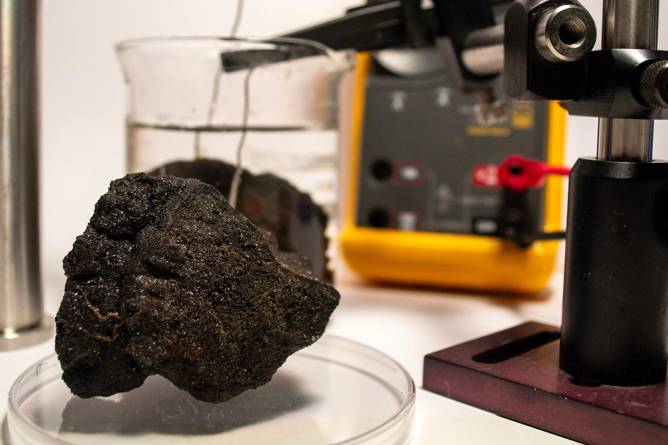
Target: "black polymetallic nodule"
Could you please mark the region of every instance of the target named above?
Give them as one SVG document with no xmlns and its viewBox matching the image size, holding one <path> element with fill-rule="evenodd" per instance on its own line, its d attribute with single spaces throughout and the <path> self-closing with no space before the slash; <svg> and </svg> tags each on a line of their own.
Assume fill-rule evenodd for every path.
<svg viewBox="0 0 668 445">
<path fill-rule="evenodd" d="M 268 234 L 251 223 L 240 213 L 231 207 L 214 187 L 194 179 L 136 174 L 112 182 L 109 191 L 100 198 L 88 226 L 63 262 L 67 279 L 65 294 L 57 316 L 56 350 L 63 370 L 63 378 L 74 394 L 81 397 L 106 396 L 136 388 L 150 375 L 159 374 L 202 401 L 220 402 L 268 382 L 290 354 L 313 343 L 322 335 L 330 315 L 338 303 L 339 296 L 335 289 L 314 277 L 301 256 L 278 251 Z"/>
</svg>

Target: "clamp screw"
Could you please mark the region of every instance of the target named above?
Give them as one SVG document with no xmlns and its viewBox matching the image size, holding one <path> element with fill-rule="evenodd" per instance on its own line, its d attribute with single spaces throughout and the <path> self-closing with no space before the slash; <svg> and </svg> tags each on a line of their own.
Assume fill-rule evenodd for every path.
<svg viewBox="0 0 668 445">
<path fill-rule="evenodd" d="M 596 28 L 594 20 L 583 7 L 574 5 L 564 5 L 548 10 L 539 18 L 535 28 L 535 44 L 540 54 L 547 60 L 554 63 L 578 61 L 587 55 L 593 48 L 596 38 Z"/>
<path fill-rule="evenodd" d="M 640 93 L 647 106 L 654 108 L 668 108 L 668 61 L 663 61 L 652 62 L 642 73 L 640 81 Z"/>
</svg>

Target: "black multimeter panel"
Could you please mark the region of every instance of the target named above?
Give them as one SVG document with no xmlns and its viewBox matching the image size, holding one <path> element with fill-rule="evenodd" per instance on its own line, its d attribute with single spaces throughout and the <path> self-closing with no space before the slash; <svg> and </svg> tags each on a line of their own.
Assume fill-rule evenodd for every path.
<svg viewBox="0 0 668 445">
<path fill-rule="evenodd" d="M 357 225 L 363 227 L 388 228 L 412 231 L 456 233 L 461 234 L 494 234 L 497 229 L 497 219 L 503 204 L 502 189 L 477 187 L 473 181 L 473 168 L 480 164 L 500 164 L 508 155 L 515 154 L 545 162 L 547 150 L 548 103 L 506 100 L 504 105 L 506 112 L 502 121 L 492 126 L 479 126 L 475 113 L 475 99 L 458 91 L 445 72 L 438 77 L 427 80 L 406 79 L 386 74 L 371 74 L 366 85 L 357 216 Z M 542 226 L 544 199 L 543 193 L 539 189 L 527 191 L 527 205 L 536 231 Z"/>
</svg>

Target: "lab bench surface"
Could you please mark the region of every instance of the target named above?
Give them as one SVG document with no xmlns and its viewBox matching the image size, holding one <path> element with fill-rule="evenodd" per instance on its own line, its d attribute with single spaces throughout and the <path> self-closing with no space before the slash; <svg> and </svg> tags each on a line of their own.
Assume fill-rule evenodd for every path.
<svg viewBox="0 0 668 445">
<path fill-rule="evenodd" d="M 342 295 L 341 304 L 333 316 L 327 332 L 361 342 L 385 352 L 401 363 L 412 376 L 418 388 L 417 393 L 414 444 L 425 445 L 449 443 L 466 444 L 560 444 L 573 443 L 565 439 L 497 416 L 421 389 L 423 359 L 425 354 L 531 320 L 559 325 L 561 305 L 562 274 L 558 270 L 547 290 L 539 295 L 531 297 L 499 295 L 456 293 L 437 290 L 422 290 L 364 285 L 344 270 L 340 275 L 338 288 Z M 53 351 L 53 341 L 16 352 L 0 352 L 0 418 L 5 419 L 8 391 L 15 378 L 29 365 Z M 47 292 L 47 312 L 54 314 L 59 298 L 56 292 Z"/>
</svg>

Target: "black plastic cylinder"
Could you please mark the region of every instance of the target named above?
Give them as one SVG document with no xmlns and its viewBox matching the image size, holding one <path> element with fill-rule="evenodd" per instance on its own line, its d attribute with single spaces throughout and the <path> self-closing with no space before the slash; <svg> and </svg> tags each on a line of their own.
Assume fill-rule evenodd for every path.
<svg viewBox="0 0 668 445">
<path fill-rule="evenodd" d="M 577 162 L 570 175 L 565 274 L 560 357 L 560 367 L 579 381 L 622 386 L 640 386 L 664 381 L 666 376 L 668 319 L 666 312 L 668 304 L 668 163 L 661 161 L 642 163 L 604 161 L 584 158 Z"/>
</svg>

